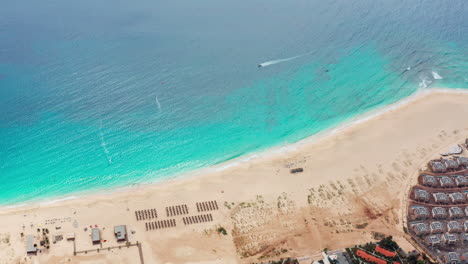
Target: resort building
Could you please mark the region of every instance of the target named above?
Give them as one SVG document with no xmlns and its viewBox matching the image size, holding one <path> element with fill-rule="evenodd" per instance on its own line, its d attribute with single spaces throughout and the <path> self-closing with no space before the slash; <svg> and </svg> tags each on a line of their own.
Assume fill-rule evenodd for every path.
<svg viewBox="0 0 468 264">
<path fill-rule="evenodd" d="M 460 187 L 467 186 L 468 184 L 468 180 L 465 176 L 457 175 L 459 176 L 455 176 L 455 182 L 458 187 Z"/>
<path fill-rule="evenodd" d="M 432 214 L 433 218 L 438 219 L 445 219 L 447 217 L 447 213 L 445 208 L 439 207 L 436 207 L 432 208 Z"/>
<path fill-rule="evenodd" d="M 459 233 L 463 231 L 462 225 L 459 222 L 455 221 L 452 221 L 448 222 L 447 226 L 448 232 L 453 233 Z"/>
<path fill-rule="evenodd" d="M 442 237 L 441 241 L 446 244 L 448 245 L 452 245 L 457 243 L 458 242 L 458 238 L 456 234 L 448 233 L 446 233 L 442 235 Z"/>
<path fill-rule="evenodd" d="M 430 223 L 430 233 L 433 234 L 441 233 L 445 232 L 445 228 L 443 223 L 438 221 L 437 221 Z"/>
<path fill-rule="evenodd" d="M 28 235 L 26 238 L 26 250 L 27 254 L 36 254 L 37 250 L 38 250 L 34 242 L 35 242 L 34 237 L 32 235 Z"/>
<path fill-rule="evenodd" d="M 448 204 L 450 200 L 449 201 L 449 196 L 447 194 L 443 193 L 433 193 L 434 200 L 436 203 L 443 204 Z"/>
<path fill-rule="evenodd" d="M 464 228 L 465 232 L 468 232 L 468 220 L 465 220 L 464 224 Z"/>
<path fill-rule="evenodd" d="M 458 169 L 459 165 L 457 161 L 453 159 L 445 159 L 441 160 L 443 161 L 445 165 L 448 170 L 451 169 L 453 170 Z"/>
<path fill-rule="evenodd" d="M 421 206 L 415 206 L 411 208 L 410 213 L 412 219 L 414 220 L 418 220 L 427 219 L 430 215 L 429 210 L 427 207 Z M 468 211 L 468 208 L 467 209 Z"/>
<path fill-rule="evenodd" d="M 91 233 L 91 239 L 93 244 L 99 244 L 101 243 L 100 232 L 99 228 L 92 228 Z"/>
<path fill-rule="evenodd" d="M 114 234 L 118 242 L 119 241 L 126 241 L 127 239 L 127 235 L 126 226 L 124 225 L 114 226 Z"/>
<path fill-rule="evenodd" d="M 455 184 L 451 177 L 447 176 L 443 176 L 439 178 L 440 186 L 444 188 L 450 188 L 455 187 Z"/>
<path fill-rule="evenodd" d="M 465 195 L 459 192 L 457 192 L 449 194 L 449 198 L 450 197 L 452 203 L 463 203 L 467 200 L 466 199 Z"/>
<path fill-rule="evenodd" d="M 441 242 L 440 236 L 438 235 L 429 235 L 431 236 L 427 236 L 425 240 L 427 245 L 432 246 L 439 246 Z"/>
<path fill-rule="evenodd" d="M 455 158 L 455 159 L 459 165 L 460 166 L 464 166 L 466 169 L 468 166 L 468 158 L 466 157 L 459 157 L 461 156 Z"/>
<path fill-rule="evenodd" d="M 461 263 L 461 259 L 459 254 L 455 252 L 448 252 L 443 258 L 445 263 L 448 264 L 459 264 Z"/>
<path fill-rule="evenodd" d="M 466 243 L 464 244 L 468 243 L 468 233 L 464 233 L 460 234 L 460 240 L 464 243 Z"/>
<path fill-rule="evenodd" d="M 412 226 L 414 231 L 416 235 L 420 236 L 425 235 L 430 233 L 430 231 L 429 226 L 425 223 L 418 223 Z"/>
<path fill-rule="evenodd" d="M 427 202 L 430 200 L 430 195 L 428 191 L 420 189 L 414 189 L 414 198 L 416 201 L 420 201 Z"/>
<path fill-rule="evenodd" d="M 452 207 L 450 208 L 449 209 L 449 217 L 452 219 L 456 219 L 463 218 L 465 215 L 463 210 L 459 207 Z"/>
<path fill-rule="evenodd" d="M 422 184 L 426 186 L 433 187 L 434 187 L 438 186 L 438 182 L 436 178 L 436 177 L 429 175 L 423 175 L 422 178 Z"/>
<path fill-rule="evenodd" d="M 429 162 L 429 166 L 432 172 L 437 173 L 443 173 L 447 171 L 447 167 L 446 166 L 443 162 L 437 160 L 433 160 Z"/>
</svg>

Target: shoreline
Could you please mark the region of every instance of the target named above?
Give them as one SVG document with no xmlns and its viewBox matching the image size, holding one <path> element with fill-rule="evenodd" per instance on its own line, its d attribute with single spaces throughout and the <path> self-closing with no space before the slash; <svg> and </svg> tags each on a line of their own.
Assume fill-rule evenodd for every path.
<svg viewBox="0 0 468 264">
<path fill-rule="evenodd" d="M 169 177 L 143 183 L 138 183 L 125 186 L 86 190 L 79 192 L 72 192 L 65 195 L 26 201 L 17 203 L 0 205 L 0 214 L 10 213 L 18 211 L 24 211 L 47 206 L 59 205 L 62 203 L 72 202 L 81 199 L 89 199 L 93 200 L 108 195 L 124 195 L 129 192 L 138 190 L 143 191 L 150 190 L 156 187 L 179 183 L 197 177 L 203 177 L 216 172 L 221 172 L 237 166 L 241 166 L 250 162 L 257 162 L 263 159 L 279 157 L 280 155 L 291 154 L 300 150 L 301 147 L 317 145 L 323 140 L 343 132 L 344 131 L 377 118 L 385 114 L 405 107 L 432 94 L 468 94 L 468 88 L 427 88 L 425 89 L 418 89 L 414 93 L 391 104 L 376 108 L 364 113 L 345 120 L 336 125 L 292 143 L 288 143 L 284 145 L 269 147 L 265 149 L 218 163 L 208 167 L 204 167 L 173 175 Z M 100 192 L 98 195 L 94 192 Z"/>
<path fill-rule="evenodd" d="M 100 227 L 104 241 L 103 248 L 118 246 L 112 231 L 114 226 L 127 225 L 130 242 L 141 241 L 145 263 L 247 264 L 274 258 L 310 255 L 325 248 L 338 249 L 375 240 L 374 234 L 391 235 L 410 252 L 412 247 L 406 240 L 402 227 L 408 186 L 415 182 L 419 173 L 426 168 L 428 160 L 440 157 L 439 153 L 454 145 L 463 142 L 468 136 L 468 126 L 465 121 L 468 110 L 468 92 L 464 90 L 433 89 L 419 92 L 388 106 L 367 113 L 324 132 L 291 144 L 231 160 L 161 183 L 136 186 L 78 196 L 70 196 L 37 204 L 8 209 L 1 213 L 0 226 L 0 244 L 0 259 L 7 263 L 18 262 L 25 257 L 25 236 L 41 237 L 37 230 L 47 228 L 53 237 L 74 232 L 78 251 L 99 248 L 90 241 L 90 227 Z M 36 256 L 31 256 L 28 263 L 40 262 L 45 263 L 131 263 L 137 256 L 135 250 L 114 250 L 74 256 L 72 242 L 60 241 Z M 176 226 L 155 230 L 147 227 L 156 222 L 173 222 Z M 182 206 L 188 209 L 185 214 L 175 214 L 169 209 Z M 187 225 L 187 219 L 196 219 L 205 216 L 205 222 Z M 200 205 L 216 202 L 216 209 L 207 210 Z M 292 174 L 289 169 L 302 167 L 304 172 Z M 141 216 L 141 212 L 156 212 L 156 217 Z M 224 236 L 217 231 L 221 227 L 228 233 Z M 466 147 L 463 156 L 468 156 Z"/>
</svg>

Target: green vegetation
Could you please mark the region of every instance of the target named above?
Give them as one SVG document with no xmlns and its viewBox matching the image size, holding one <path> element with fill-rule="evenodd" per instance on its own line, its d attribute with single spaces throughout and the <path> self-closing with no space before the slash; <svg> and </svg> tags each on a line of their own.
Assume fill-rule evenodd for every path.
<svg viewBox="0 0 468 264">
<path fill-rule="evenodd" d="M 225 228 L 223 227 L 219 227 L 218 229 L 217 227 L 217 232 L 224 235 L 227 235 L 227 232 Z"/>
</svg>

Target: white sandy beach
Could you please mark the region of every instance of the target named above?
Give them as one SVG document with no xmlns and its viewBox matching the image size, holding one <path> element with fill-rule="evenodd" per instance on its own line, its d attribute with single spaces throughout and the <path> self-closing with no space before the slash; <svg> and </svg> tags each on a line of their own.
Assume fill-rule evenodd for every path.
<svg viewBox="0 0 468 264">
<path fill-rule="evenodd" d="M 372 240 L 375 232 L 392 235 L 407 249 L 412 249 L 403 236 L 402 225 L 406 193 L 411 184 L 416 181 L 417 172 L 425 166 L 426 162 L 452 145 L 463 142 L 468 136 L 468 92 L 438 89 L 419 94 L 342 126 L 286 147 L 217 165 L 171 181 L 101 194 L 81 196 L 74 199 L 2 209 L 0 213 L 0 263 L 141 263 L 137 247 L 106 250 L 110 246 L 119 245 L 113 236 L 112 230 L 114 226 L 123 224 L 127 226 L 130 242 L 141 241 L 144 263 L 250 263 L 285 257 L 312 256 L 324 248 L 337 249 Z M 91 244 L 89 226 L 100 226 L 104 241 L 101 251 L 73 255 L 73 242 L 62 240 L 36 256 L 26 256 L 25 239 L 20 234 L 38 236 L 37 228 L 49 228 L 51 236 L 75 232 L 77 250 L 99 248 Z M 214 217 L 212 222 L 184 225 L 182 216 L 166 217 L 165 206 L 186 204 L 190 210 L 188 216 L 198 215 L 196 203 L 217 200 L 220 209 L 209 212 Z M 136 221 L 135 210 L 157 208 L 158 220 L 175 219 L 178 227 L 145 231 L 145 221 Z M 303 167 L 304 173 L 290 174 L 290 168 Z M 224 227 L 229 235 L 218 234 L 217 227 Z M 49 219 L 59 219 L 50 225 Z"/>
</svg>

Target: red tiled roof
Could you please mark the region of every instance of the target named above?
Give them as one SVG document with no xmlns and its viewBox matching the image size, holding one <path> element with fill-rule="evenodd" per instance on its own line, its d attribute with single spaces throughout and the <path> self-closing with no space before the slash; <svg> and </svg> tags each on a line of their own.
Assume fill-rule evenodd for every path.
<svg viewBox="0 0 468 264">
<path fill-rule="evenodd" d="M 393 262 L 393 264 L 401 264 L 398 262 Z"/>
<path fill-rule="evenodd" d="M 396 253 L 392 251 L 390 251 L 381 247 L 378 244 L 375 249 L 375 251 L 387 257 L 395 257 L 396 255 Z"/>
<path fill-rule="evenodd" d="M 384 260 L 371 255 L 366 252 L 359 249 L 356 251 L 356 255 L 368 261 L 378 264 L 387 264 L 387 261 Z"/>
</svg>

